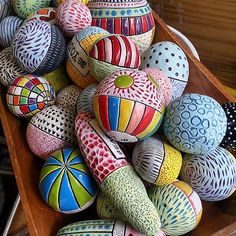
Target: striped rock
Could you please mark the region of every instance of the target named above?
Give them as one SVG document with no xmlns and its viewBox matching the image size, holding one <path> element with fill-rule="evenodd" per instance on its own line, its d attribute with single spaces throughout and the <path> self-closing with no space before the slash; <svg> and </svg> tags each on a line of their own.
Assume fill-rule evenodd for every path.
<svg viewBox="0 0 236 236">
<path fill-rule="evenodd" d="M 113 72 L 123 69 L 138 69 L 140 62 L 140 56 L 136 45 L 129 39 L 125 36 L 121 35 L 110 35 L 103 38 L 96 42 L 96 43 L 93 47 L 89 53 L 90 59 L 89 57 L 89 62 L 91 67 L 91 71 L 94 77 L 99 81 L 103 80 L 107 76 Z"/>
<path fill-rule="evenodd" d="M 11 4 L 10 6 L 10 1 L 8 0 L 0 0 L 0 22 L 5 18 L 8 16 L 10 16 L 12 13 Z"/>
<path fill-rule="evenodd" d="M 162 92 L 159 89 L 156 82 L 149 77 L 145 72 L 130 70 L 121 70 L 116 72 L 115 72 L 108 77 L 99 84 L 94 99 L 94 113 L 100 125 L 107 135 L 119 142 L 136 142 L 152 135 L 159 127 L 162 121 L 164 110 L 164 101 Z"/>
<path fill-rule="evenodd" d="M 19 18 L 14 16 L 10 16 L 1 21 L 0 26 L 0 45 L 4 48 L 9 47 L 12 41 L 14 35 L 21 25 L 23 21 Z"/>
</svg>

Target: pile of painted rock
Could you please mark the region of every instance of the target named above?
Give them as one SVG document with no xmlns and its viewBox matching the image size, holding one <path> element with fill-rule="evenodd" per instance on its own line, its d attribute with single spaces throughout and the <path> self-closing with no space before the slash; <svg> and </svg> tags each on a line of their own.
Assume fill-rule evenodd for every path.
<svg viewBox="0 0 236 236">
<path fill-rule="evenodd" d="M 10 111 L 21 119 L 28 121 L 26 136 L 30 150 L 45 161 L 41 171 L 39 186 L 42 197 L 49 206 L 62 213 L 77 213 L 87 208 L 96 201 L 97 214 L 100 220 L 87 220 L 68 225 L 58 231 L 58 235 L 89 235 L 95 232 L 99 235 L 145 235 L 149 236 L 174 235 L 182 235 L 194 229 L 200 221 L 203 209 L 201 201 L 220 201 L 230 196 L 235 191 L 236 177 L 236 168 L 234 155 L 236 148 L 236 114 L 235 103 L 229 102 L 221 105 L 211 97 L 195 93 L 183 94 L 189 78 L 189 69 L 188 58 L 179 46 L 170 41 L 153 42 L 154 33 L 159 34 L 149 4 L 144 0 L 90 0 L 44 1 L 0 0 L 0 44 L 3 49 L 0 53 L 0 81 L 7 89 L 6 100 Z"/>
</svg>

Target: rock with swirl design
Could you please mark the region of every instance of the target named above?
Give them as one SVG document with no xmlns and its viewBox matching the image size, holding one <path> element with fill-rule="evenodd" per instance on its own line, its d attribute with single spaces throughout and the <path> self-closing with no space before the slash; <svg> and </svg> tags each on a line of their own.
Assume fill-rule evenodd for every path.
<svg viewBox="0 0 236 236">
<path fill-rule="evenodd" d="M 40 184 L 39 182 L 40 191 L 44 200 L 49 206 L 58 211 L 65 213 L 74 213 L 82 211 L 89 207 L 94 201 L 96 197 L 98 191 L 98 187 L 89 170 L 79 150 L 74 148 L 63 148 L 52 153 L 44 164 L 41 171 L 40 178 Z"/>
</svg>

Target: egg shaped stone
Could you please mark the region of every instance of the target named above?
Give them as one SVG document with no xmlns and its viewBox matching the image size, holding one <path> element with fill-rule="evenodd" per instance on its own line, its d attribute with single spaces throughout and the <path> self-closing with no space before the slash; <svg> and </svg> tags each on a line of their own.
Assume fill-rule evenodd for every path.
<svg viewBox="0 0 236 236">
<path fill-rule="evenodd" d="M 0 80 L 1 84 L 7 87 L 18 77 L 20 77 L 26 74 L 27 74 L 27 72 L 21 69 L 15 61 L 10 47 L 3 49 L 0 53 Z"/>
<path fill-rule="evenodd" d="M 76 107 L 78 98 L 81 92 L 81 89 L 75 85 L 69 85 L 60 91 L 57 95 L 57 100 L 56 98 L 57 104 L 59 106 L 73 110 L 75 113 L 76 111 Z"/>
<path fill-rule="evenodd" d="M 158 185 L 170 184 L 178 177 L 182 164 L 182 156 L 180 152 L 175 148 L 170 145 L 164 138 L 159 135 L 155 135 L 137 143 L 133 151 L 132 160 L 133 165 L 135 169 L 141 177 L 148 182 Z"/>
<path fill-rule="evenodd" d="M 52 24 L 55 24 L 56 9 L 52 7 L 47 7 L 39 9 L 32 13 L 25 19 L 24 23 L 25 23 L 31 20 L 39 20 L 46 21 Z"/>
<path fill-rule="evenodd" d="M 236 162 L 234 156 L 222 147 L 218 147 L 210 152 L 204 155 L 192 155 L 188 154 L 184 156 L 183 160 L 183 164 L 180 175 L 182 179 L 192 187 L 194 191 L 196 191 L 202 200 L 209 201 L 219 201 L 224 199 L 230 196 L 234 192 L 236 183 Z"/>
<path fill-rule="evenodd" d="M 94 110 L 95 116 L 105 133 L 113 139 L 120 142 L 136 142 L 154 134 L 161 124 L 164 112 L 163 94 L 159 89 L 156 81 L 151 79 L 145 72 L 132 70 L 121 70 L 111 74 L 98 85 L 96 93 L 94 97 Z"/>
<path fill-rule="evenodd" d="M 66 1 L 59 5 L 56 11 L 56 23 L 59 27 L 64 35 L 67 36 L 72 37 L 83 29 L 87 27 L 91 26 L 92 21 L 91 14 L 87 6 L 84 4 L 76 0 L 68 0 L 70 1 Z"/>
<path fill-rule="evenodd" d="M 173 92 L 171 80 L 168 77 L 164 72 L 156 68 L 152 68 L 148 67 L 150 68 L 145 68 L 141 70 L 143 71 L 154 78 L 157 82 L 160 88 L 163 92 L 163 94 L 165 102 L 165 106 L 169 105 L 169 104 L 171 101 Z"/>
<path fill-rule="evenodd" d="M 58 7 L 60 4 L 65 2 L 67 0 L 51 0 L 51 5 L 54 7 Z M 86 5 L 88 4 L 89 0 L 77 0 L 77 1 L 82 3 Z"/>
<path fill-rule="evenodd" d="M 138 51 L 137 47 L 132 40 L 128 39 L 125 35 L 109 35 L 104 37 L 96 42 L 89 53 L 89 63 L 91 68 L 91 72 L 94 77 L 99 81 L 103 80 L 107 76 L 116 71 L 124 69 L 138 69 L 140 62 L 140 55 Z"/>
<path fill-rule="evenodd" d="M 112 219 L 114 220 L 92 220 L 82 221 L 70 224 L 62 228 L 58 231 L 57 236 L 67 236 L 71 234 L 72 235 L 81 235 L 81 236 L 85 235 L 87 236 L 94 235 L 95 231 L 97 235 L 102 236 L 144 236 L 144 235 L 140 233 L 127 223 L 122 221 L 116 220 Z M 160 231 L 154 236 L 165 236 L 165 234 L 161 231 Z"/>
<path fill-rule="evenodd" d="M 30 149 L 35 155 L 44 159 L 47 159 L 50 154 L 59 149 L 67 147 L 70 147 L 77 142 L 76 141 L 74 130 L 74 124 L 75 114 L 73 111 L 57 106 L 53 106 L 46 108 L 34 116 L 30 121 L 27 127 L 26 135 L 28 144 Z"/>
<path fill-rule="evenodd" d="M 43 75 L 43 76 L 53 87 L 56 92 L 58 92 L 64 88 L 71 84 L 71 81 L 66 71 L 66 69 L 64 65 L 62 64 L 55 70 L 49 73 Z"/>
<path fill-rule="evenodd" d="M 33 20 L 26 23 L 20 28 L 14 36 L 12 43 L 12 48 L 13 54 L 17 62 L 21 68 L 25 70 L 29 73 L 33 73 L 37 75 L 42 75 L 54 71 L 63 61 L 65 57 L 66 51 L 66 47 L 64 38 L 62 34 L 57 27 L 45 21 L 37 20 Z"/>
<path fill-rule="evenodd" d="M 227 102 L 222 105 L 222 107 L 226 113 L 227 121 L 227 126 L 226 133 L 221 143 L 221 146 L 236 156 L 236 102 Z"/>
<path fill-rule="evenodd" d="M 5 193 L 2 182 L 2 180 L 0 177 L 0 216 L 2 213 L 5 201 Z"/>
<path fill-rule="evenodd" d="M 92 114 L 94 114 L 94 108 L 93 110 L 94 103 L 93 101 L 95 93 L 96 93 L 97 84 L 91 84 L 91 85 L 84 89 L 80 94 L 77 101 L 77 113 L 80 112 L 88 112 Z"/>
<path fill-rule="evenodd" d="M 73 82 L 79 86 L 79 87 L 84 88 L 91 84 L 96 82 L 96 81 L 93 77 L 90 72 L 90 67 L 88 63 L 89 57 L 89 52 L 93 46 L 96 41 L 104 36 L 109 34 L 109 33 L 101 28 L 92 26 L 91 26 L 82 30 L 74 36 L 70 43 L 69 44 L 67 50 L 67 71 L 70 77 L 73 81 Z"/>
<path fill-rule="evenodd" d="M 140 69 L 149 68 L 156 68 L 161 70 L 170 78 L 172 85 L 173 92 L 172 97 L 172 101 L 176 98 L 181 96 L 187 84 L 189 76 L 189 66 L 187 58 L 184 52 L 179 46 L 172 42 L 167 41 L 163 41 L 154 44 L 142 54 Z"/>
<path fill-rule="evenodd" d="M 55 92 L 51 85 L 42 77 L 33 76 L 28 74 L 22 77 L 17 77 L 9 87 L 6 96 L 6 100 L 9 110 L 15 115 L 22 118 L 30 118 L 32 117 L 42 110 L 50 106 L 54 105 L 55 101 Z"/>
<path fill-rule="evenodd" d="M 33 12 L 42 8 L 49 7 L 50 3 L 50 0 L 12 0 L 12 5 L 14 10 L 19 17 L 24 19 Z"/>
<path fill-rule="evenodd" d="M 21 25 L 23 21 L 23 20 L 15 16 L 8 16 L 0 22 L 0 44 L 2 48 L 10 47 L 10 45 L 12 41 L 14 35 Z"/>
<path fill-rule="evenodd" d="M 89 170 L 85 162 L 83 157 L 78 148 L 74 148 L 64 148 L 56 151 L 51 154 L 50 155 L 45 162 L 41 170 L 40 177 L 39 186 L 41 194 L 45 202 L 51 207 L 57 211 L 68 214 L 80 212 L 84 210 L 90 206 L 94 201 L 98 192 L 98 187 Z"/>
<path fill-rule="evenodd" d="M 190 93 L 182 96 L 176 99 L 167 107 L 163 123 L 164 132 L 167 138 L 171 144 L 181 151 L 192 154 L 204 154 L 215 149 L 221 142 L 225 134 L 227 125 L 227 119 L 224 111 L 219 103 L 211 97 L 194 93 Z"/>
<path fill-rule="evenodd" d="M 132 1 L 134 0 L 122 0 L 118 1 L 106 0 L 90 0 L 88 6 L 91 12 L 92 18 L 92 25 L 104 28 L 106 30 L 112 34 L 121 34 L 126 36 L 133 41 L 137 46 L 141 55 L 151 44 L 154 36 L 155 28 L 155 24 L 154 19 L 152 14 L 152 10 L 146 0 Z"/>
<path fill-rule="evenodd" d="M 10 1 L 8 0 L 0 0 L 0 22 L 5 18 L 8 16 L 10 16 L 12 13 L 11 4 L 10 6 Z"/>
<path fill-rule="evenodd" d="M 155 206 L 158 213 L 160 217 L 162 230 L 168 235 L 176 236 L 185 234 L 192 230 L 197 226 L 200 221 L 202 214 L 202 204 L 200 199 L 197 193 L 187 184 L 185 182 L 176 180 L 173 183 L 162 186 L 154 186 L 148 190 L 148 195 L 151 200 Z"/>
</svg>

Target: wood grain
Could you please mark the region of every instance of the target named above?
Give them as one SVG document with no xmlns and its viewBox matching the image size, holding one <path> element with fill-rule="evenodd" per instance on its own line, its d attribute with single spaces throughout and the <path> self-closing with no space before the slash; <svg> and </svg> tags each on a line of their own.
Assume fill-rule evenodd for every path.
<svg viewBox="0 0 236 236">
<path fill-rule="evenodd" d="M 30 235 L 46 236 L 55 235 L 59 228 L 65 225 L 69 222 L 72 222 L 84 219 L 93 219 L 97 218 L 94 206 L 81 213 L 73 215 L 63 215 L 49 208 L 43 201 L 38 189 L 38 185 L 40 169 L 43 163 L 40 159 L 33 156 L 28 147 L 25 136 L 25 132 L 26 124 L 21 120 L 12 115 L 7 109 L 5 97 L 5 92 L 2 88 L 0 91 L 0 115 L 8 146 L 11 160 L 16 178 L 17 183 Z M 168 27 L 162 22 L 158 16 L 154 14 L 157 27 L 157 32 L 155 36 L 154 42 L 158 41 L 167 40 L 175 42 L 186 52 L 190 67 L 190 76 L 188 85 L 185 92 L 195 92 L 211 96 L 221 103 L 232 100 L 233 102 L 234 98 L 226 91 L 225 91 L 222 85 L 189 51 L 170 31 Z M 195 236 L 207 236 L 227 227 L 236 220 L 236 218 L 226 216 L 217 205 L 210 203 L 204 204 L 203 220 L 202 221 L 195 231 L 192 232 L 188 235 Z"/>
<path fill-rule="evenodd" d="M 196 48 L 204 65 L 212 72 L 226 85 L 236 89 L 236 13 L 236 1 L 230 0 L 223 1 L 205 0 L 192 1 L 190 0 L 165 0 L 163 8 L 162 15 L 166 23 L 177 29 L 186 35 L 192 42 Z M 155 2 L 159 1 L 152 0 L 152 5 L 155 6 Z"/>
</svg>

